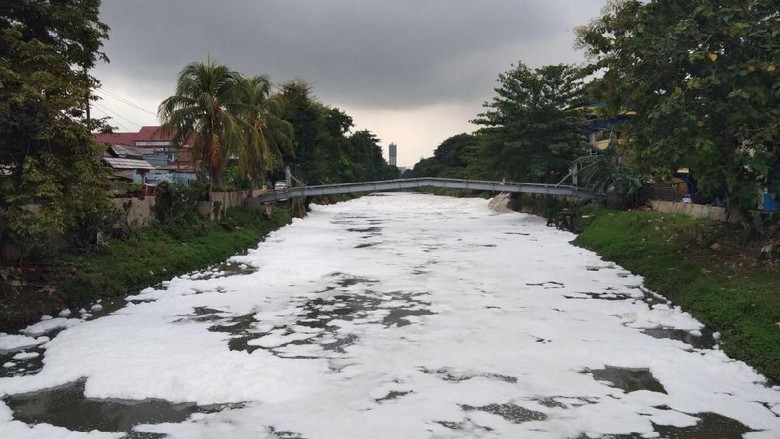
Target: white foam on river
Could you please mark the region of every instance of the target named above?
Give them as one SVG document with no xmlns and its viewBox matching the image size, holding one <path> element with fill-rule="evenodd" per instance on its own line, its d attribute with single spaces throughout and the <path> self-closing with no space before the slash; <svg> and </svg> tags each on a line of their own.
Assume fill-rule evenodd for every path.
<svg viewBox="0 0 780 439">
<path fill-rule="evenodd" d="M 126 400 L 156 398 L 202 405 L 237 403 L 214 413 L 195 413 L 186 422 L 136 426 L 137 431 L 163 433 L 175 438 L 270 437 L 345 438 L 469 437 L 546 438 L 589 437 L 633 433 L 654 438 L 654 425 L 694 426 L 702 413 L 715 413 L 738 421 L 756 432 L 745 435 L 752 438 L 780 437 L 780 390 L 765 386 L 765 380 L 750 367 L 715 349 L 696 349 L 681 341 L 644 335 L 641 330 L 660 327 L 698 332 L 703 326 L 682 310 L 658 299 L 647 305 L 641 279 L 570 243 L 573 234 L 546 227 L 543 219 L 517 213 L 497 214 L 487 208 L 487 200 L 446 198 L 413 193 L 365 197 L 331 206 L 315 206 L 310 216 L 272 234 L 254 250 L 230 260 L 248 269 L 236 274 L 211 269 L 172 279 L 159 289 L 144 289 L 119 311 L 90 321 L 54 320 L 62 331 L 45 345 L 43 368 L 36 374 L 0 378 L 0 395 L 32 392 L 85 379 L 85 396 Z M 648 371 L 666 391 L 636 390 L 628 392 L 593 376 L 606 367 Z M 100 432 L 78 433 L 47 425 L 27 426 L 15 420 L 6 405 L 0 402 L 0 437 L 34 437 L 32 428 L 48 429 L 42 437 L 100 437 Z M 33 344 L 30 337 L 6 336 L 5 348 Z M 32 336 L 45 332 L 53 323 L 43 322 L 24 331 Z"/>
</svg>

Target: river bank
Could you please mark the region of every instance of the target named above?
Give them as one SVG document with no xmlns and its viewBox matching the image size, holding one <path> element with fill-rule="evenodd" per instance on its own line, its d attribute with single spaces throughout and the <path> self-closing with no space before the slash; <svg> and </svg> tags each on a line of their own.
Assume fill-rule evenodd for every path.
<svg viewBox="0 0 780 439">
<path fill-rule="evenodd" d="M 776 383 L 780 380 L 780 331 L 776 325 L 780 320 L 780 296 L 777 292 L 780 269 L 776 263 L 761 262 L 731 241 L 732 226 L 680 216 L 647 212 L 626 212 L 585 209 L 588 218 L 576 222 L 582 231 L 573 244 L 590 249 L 644 277 L 648 288 L 659 292 L 721 334 L 721 346 L 730 356 L 747 362 Z M 253 246 L 268 233 L 290 222 L 291 214 L 288 209 L 275 208 L 271 218 L 265 219 L 253 212 L 230 210 L 222 223 L 206 223 L 204 231 L 186 239 L 176 238 L 159 229 L 148 228 L 138 231 L 127 241 L 114 241 L 97 253 L 66 256 L 56 264 L 39 267 L 30 288 L 10 288 L 0 298 L 0 331 L 37 320 L 43 314 L 55 314 L 65 308 L 82 306 L 100 298 L 117 297 L 176 276 L 220 262 L 232 255 Z M 537 202 L 534 207 L 541 212 L 551 207 Z M 520 205 L 526 209 L 533 207 L 527 200 Z"/>
<path fill-rule="evenodd" d="M 730 357 L 745 361 L 775 383 L 780 381 L 780 263 L 762 260 L 756 244 L 741 240 L 738 226 L 710 221 L 693 219 L 685 216 L 644 211 L 600 211 L 592 217 L 590 222 L 572 243 L 596 252 L 606 259 L 615 262 L 634 273 L 644 277 L 646 287 L 663 295 L 705 324 L 720 333 L 720 346 Z"/>
<path fill-rule="evenodd" d="M 161 227 L 152 226 L 136 229 L 126 240 L 112 240 L 97 251 L 89 253 L 60 255 L 53 260 L 9 271 L 10 280 L 5 281 L 0 299 L 0 330 L 12 328 L 37 320 L 44 314 L 53 315 L 66 308 L 81 307 L 98 299 L 121 296 L 179 275 L 221 262 L 232 255 L 253 247 L 269 233 L 289 223 L 292 217 L 289 209 L 275 207 L 270 217 L 266 218 L 256 212 L 230 208 L 220 222 L 203 221 L 189 226 L 194 230 L 187 233 L 172 233 Z"/>
<path fill-rule="evenodd" d="M 532 215 L 491 213 L 486 200 L 395 193 L 373 195 L 333 205 L 314 205 L 308 217 L 276 231 L 255 248 L 213 267 L 182 275 L 122 299 L 123 307 L 113 313 L 110 300 L 94 316 L 75 311 L 71 317 L 42 322 L 4 340 L 14 350 L 0 357 L 0 413 L 0 437 L 75 435 L 70 432 L 89 432 L 90 437 L 165 435 L 194 438 L 221 435 L 252 437 L 292 436 L 314 438 L 439 436 L 456 438 L 493 437 L 680 437 L 773 438 L 780 434 L 780 389 L 768 388 L 754 369 L 725 355 L 706 328 L 689 314 L 641 287 L 643 279 L 570 242 L 575 236 Z"/>
</svg>

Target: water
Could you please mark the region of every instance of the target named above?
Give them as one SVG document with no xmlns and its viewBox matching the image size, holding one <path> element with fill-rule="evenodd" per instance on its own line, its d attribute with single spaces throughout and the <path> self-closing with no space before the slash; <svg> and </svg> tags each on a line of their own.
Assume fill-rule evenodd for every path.
<svg viewBox="0 0 780 439">
<path fill-rule="evenodd" d="M 169 281 L 102 308 L 65 329 L 49 331 L 50 342 L 0 353 L 0 364 L 15 363 L 0 370 L 0 437 L 69 437 L 125 434 L 129 438 L 186 437 L 318 438 L 409 437 L 637 438 L 641 437 L 698 438 L 771 438 L 780 436 L 780 390 L 765 386 L 763 378 L 744 364 L 730 360 L 716 348 L 712 332 L 653 292 L 643 289 L 641 279 L 587 251 L 569 245 L 572 234 L 545 227 L 544 220 L 520 214 L 492 214 L 485 201 L 407 194 L 367 197 L 331 206 L 316 206 L 311 216 L 271 235 L 257 249 L 197 273 Z"/>
</svg>

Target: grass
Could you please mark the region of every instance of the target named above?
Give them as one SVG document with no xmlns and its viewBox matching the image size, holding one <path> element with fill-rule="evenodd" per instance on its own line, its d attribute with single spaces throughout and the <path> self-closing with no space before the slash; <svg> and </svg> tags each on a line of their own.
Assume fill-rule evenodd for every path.
<svg viewBox="0 0 780 439">
<path fill-rule="evenodd" d="M 603 211 L 596 214 L 594 219 L 575 240 L 575 244 L 592 250 L 634 272 L 643 276 L 647 287 L 662 294 L 698 319 L 721 334 L 721 347 L 729 356 L 745 361 L 775 383 L 780 382 L 780 300 L 780 267 L 776 264 L 758 262 L 750 253 L 750 247 L 740 247 L 734 244 L 734 230 L 729 226 L 703 220 L 696 220 L 683 216 L 645 212 L 625 212 Z"/>
<path fill-rule="evenodd" d="M 46 265 L 42 274 L 47 280 L 45 285 L 27 288 L 20 293 L 0 295 L 0 330 L 16 327 L 36 319 L 43 313 L 56 313 L 64 307 L 78 307 L 102 298 L 122 296 L 170 278 L 220 262 L 237 253 L 255 246 L 271 231 L 278 229 L 291 221 L 290 210 L 275 207 L 270 218 L 264 218 L 257 212 L 229 209 L 220 223 L 202 221 L 180 226 L 178 231 L 170 227 L 154 226 L 137 229 L 128 240 L 113 240 L 96 252 L 80 254 L 67 254 Z M 188 233 L 180 228 L 189 228 L 197 231 Z"/>
</svg>

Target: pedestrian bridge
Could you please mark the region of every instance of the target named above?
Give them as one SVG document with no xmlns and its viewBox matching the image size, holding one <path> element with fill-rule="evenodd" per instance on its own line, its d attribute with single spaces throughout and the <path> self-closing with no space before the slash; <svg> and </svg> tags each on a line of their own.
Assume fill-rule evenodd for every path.
<svg viewBox="0 0 780 439">
<path fill-rule="evenodd" d="M 430 187 L 450 188 L 499 192 L 523 193 L 538 194 L 560 197 L 573 197 L 592 200 L 601 200 L 605 198 L 604 194 L 593 193 L 574 186 L 545 184 L 498 182 L 435 178 L 412 178 L 381 181 L 324 185 L 296 187 L 266 192 L 255 198 L 261 203 L 296 197 L 307 197 L 349 193 L 379 192 Z"/>
</svg>

